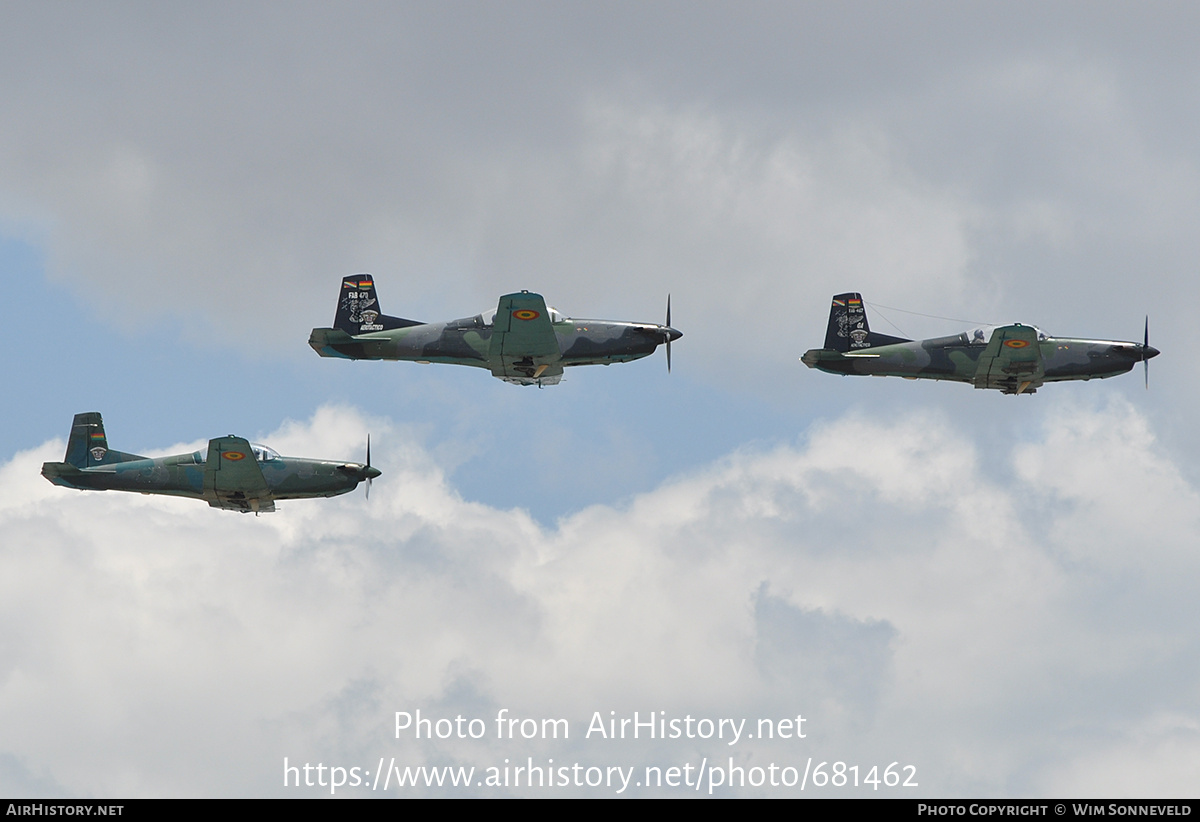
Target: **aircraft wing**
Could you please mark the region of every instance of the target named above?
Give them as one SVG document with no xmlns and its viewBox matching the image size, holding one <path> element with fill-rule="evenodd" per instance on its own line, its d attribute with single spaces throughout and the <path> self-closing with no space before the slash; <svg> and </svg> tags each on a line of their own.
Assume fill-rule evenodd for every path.
<svg viewBox="0 0 1200 822">
<path fill-rule="evenodd" d="M 561 374 L 561 351 L 544 298 L 539 294 L 522 292 L 501 296 L 493 323 L 493 331 L 489 351 L 489 359 L 494 376 L 519 381 L 534 381 Z"/>
<path fill-rule="evenodd" d="M 257 461 L 249 442 L 241 437 L 229 436 L 210 440 L 204 476 L 205 497 L 212 507 L 242 511 L 274 511 L 274 505 L 269 486 Z"/>
<path fill-rule="evenodd" d="M 974 378 L 974 387 L 979 388 L 992 388 L 1001 390 L 1005 393 L 1018 394 L 1035 389 L 1043 384 L 1045 374 L 1044 365 L 1036 329 L 1021 325 L 1010 325 L 995 329 L 985 349 L 979 357 Z"/>
</svg>

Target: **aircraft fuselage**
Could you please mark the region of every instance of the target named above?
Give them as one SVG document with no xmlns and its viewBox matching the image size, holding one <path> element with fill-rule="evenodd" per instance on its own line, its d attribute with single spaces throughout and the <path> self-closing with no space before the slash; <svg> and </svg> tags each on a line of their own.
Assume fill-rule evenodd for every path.
<svg viewBox="0 0 1200 822">
<path fill-rule="evenodd" d="M 546 386 L 559 382 L 566 367 L 631 361 L 649 356 L 665 342 L 670 366 L 670 343 L 682 334 L 670 326 L 670 302 L 668 297 L 666 325 L 658 324 L 569 318 L 547 305 L 541 294 L 523 291 L 500 296 L 496 309 L 463 319 L 428 323 L 383 314 L 371 275 L 361 274 L 343 278 L 333 328 L 313 328 L 308 344 L 321 356 L 351 359 L 388 360 L 464 365 L 488 369 L 492 375 L 512 384 Z"/>
<path fill-rule="evenodd" d="M 212 508 L 259 513 L 275 511 L 274 501 L 335 496 L 352 491 L 359 483 L 380 476 L 380 471 L 370 465 L 370 448 L 368 439 L 367 464 L 284 457 L 270 448 L 233 435 L 211 439 L 206 449 L 184 454 L 155 458 L 110 449 L 100 412 L 76 413 L 63 462 L 44 462 L 41 474 L 54 485 L 83 490 L 118 490 L 205 500 Z"/>
<path fill-rule="evenodd" d="M 975 382 L 977 362 L 987 346 L 982 342 L 974 342 L 964 333 L 954 336 L 871 347 L 863 350 L 841 353 L 826 349 L 809 350 L 802 359 L 807 365 L 829 373 L 848 375 L 871 375 Z M 1043 382 L 1113 377 L 1126 373 L 1143 360 L 1143 345 L 1131 342 L 1047 337 L 1037 342 L 1044 367 Z M 1157 350 L 1149 348 L 1146 358 L 1157 355 Z"/>
<path fill-rule="evenodd" d="M 42 474 L 53 484 L 83 490 L 118 490 L 206 499 L 210 496 L 204 488 L 205 463 L 203 451 L 189 454 L 140 459 L 92 468 L 78 468 L 66 463 L 44 463 Z M 273 499 L 280 500 L 336 496 L 354 490 L 362 478 L 362 467 L 356 464 L 282 457 L 258 462 Z M 342 465 L 360 470 L 356 472 L 343 470 Z"/>
<path fill-rule="evenodd" d="M 456 364 L 492 369 L 502 353 L 493 349 L 493 326 L 476 317 L 445 322 L 437 322 L 384 331 L 353 335 L 334 329 L 315 329 L 309 343 L 322 355 L 355 359 L 388 360 Z M 666 327 L 650 324 L 580 319 L 568 319 L 552 324 L 559 351 L 557 360 L 562 367 L 632 361 L 651 355 L 663 341 Z"/>
</svg>

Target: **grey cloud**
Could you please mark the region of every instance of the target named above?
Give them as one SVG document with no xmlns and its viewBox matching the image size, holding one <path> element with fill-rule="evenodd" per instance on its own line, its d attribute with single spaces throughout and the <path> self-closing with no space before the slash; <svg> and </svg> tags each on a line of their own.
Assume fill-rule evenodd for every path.
<svg viewBox="0 0 1200 822">
<path fill-rule="evenodd" d="M 333 12 L 318 4 L 209 6 L 188 10 L 144 6 L 16 10 L 5 34 L 2 203 L 7 225 L 47 243 L 52 276 L 69 282 L 116 324 L 180 323 L 196 336 L 221 328 L 233 343 L 289 349 L 294 328 L 323 323 L 339 274 L 373 269 L 399 311 L 468 314 L 511 288 L 533 287 L 576 315 L 619 310 L 656 317 L 669 290 L 690 310 L 689 343 L 736 379 L 759 366 L 709 343 L 729 320 L 820 327 L 828 294 L 850 287 L 930 313 L 1032 308 L 1026 295 L 1037 292 L 1064 310 L 1027 321 L 1067 323 L 1094 309 L 1092 299 L 1066 300 L 1099 273 L 1117 296 L 1100 309 L 1103 322 L 1148 286 L 1127 277 L 1136 260 L 1179 295 L 1194 288 L 1178 272 L 1195 204 L 1187 193 L 1196 166 L 1177 107 L 1152 106 L 1166 78 L 1190 76 L 1195 56 L 1168 37 L 1184 8 L 1149 18 L 1106 6 L 1090 15 L 1042 5 L 848 4 L 659 4 L 591 9 L 534 3 L 507 6 L 459 2 L 431 7 L 358 4 Z M 772 370 L 789 359 L 770 351 Z"/>
</svg>

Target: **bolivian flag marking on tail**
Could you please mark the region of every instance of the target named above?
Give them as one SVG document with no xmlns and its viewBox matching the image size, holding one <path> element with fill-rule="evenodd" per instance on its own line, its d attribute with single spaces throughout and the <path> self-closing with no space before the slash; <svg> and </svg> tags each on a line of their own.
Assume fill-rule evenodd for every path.
<svg viewBox="0 0 1200 822">
<path fill-rule="evenodd" d="M 1011 348 L 1018 349 L 1027 347 L 1030 343 L 1029 341 L 1022 339 L 1009 339 L 1004 342 L 1004 345 Z"/>
<path fill-rule="evenodd" d="M 536 319 L 540 316 L 540 312 L 532 309 L 517 309 L 512 312 L 512 315 L 517 319 L 524 321 L 528 321 Z"/>
<path fill-rule="evenodd" d="M 244 453 L 235 451 L 222 452 L 222 457 L 227 460 L 236 461 L 244 459 L 246 455 Z"/>
<path fill-rule="evenodd" d="M 94 460 L 98 462 L 104 459 L 107 452 L 107 445 L 106 436 L 103 430 L 89 432 L 88 438 L 90 445 L 89 452 Z"/>
</svg>

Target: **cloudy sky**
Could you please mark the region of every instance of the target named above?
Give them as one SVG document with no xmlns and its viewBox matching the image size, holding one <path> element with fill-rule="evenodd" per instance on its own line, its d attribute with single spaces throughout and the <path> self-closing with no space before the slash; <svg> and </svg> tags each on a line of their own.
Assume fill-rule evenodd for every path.
<svg viewBox="0 0 1200 822">
<path fill-rule="evenodd" d="M 1200 218 L 1200 75 L 1194 3 L 437 3 L 25 4 L 7 8 L 0 43 L 0 294 L 9 338 L 0 429 L 0 794 L 51 797 L 329 795 L 331 786 L 285 787 L 285 764 L 345 768 L 338 796 L 527 794 L 502 782 L 505 766 L 579 767 L 546 794 L 611 796 L 611 768 L 635 773 L 626 794 L 694 796 L 695 788 L 637 786 L 649 767 L 719 779 L 742 767 L 748 784 L 712 787 L 714 795 L 800 794 L 796 788 L 749 785 L 773 765 L 783 780 L 810 769 L 805 796 L 1193 796 L 1200 762 L 1200 545 L 1200 436 L 1192 420 L 1200 385 L 1185 337 L 1200 299 L 1195 237 Z M 508 386 L 476 369 L 319 359 L 306 344 L 309 328 L 331 324 L 341 276 L 372 271 L 386 313 L 434 321 L 475 314 L 511 290 L 534 289 L 568 315 L 660 322 L 670 293 L 679 340 L 669 376 L 663 358 L 575 371 L 546 391 Z M 916 338 L 956 332 L 974 323 L 1029 322 L 1052 334 L 1138 340 L 1149 314 L 1154 373 L 1055 386 L 1016 399 L 952 384 L 839 378 L 806 369 L 797 358 L 822 341 L 831 294 L 861 290 L 877 330 Z M 381 476 L 370 494 L 287 504 L 257 519 L 187 501 L 55 488 L 38 476 L 41 462 L 60 460 L 73 413 L 101 410 L 114 448 L 159 456 L 235 432 L 295 455 L 360 460 L 368 432 Z M 477 768 L 466 789 L 375 787 L 379 765 Z M 592 718 L 632 718 L 637 711 L 697 730 L 674 739 L 585 737 Z M 917 787 L 813 786 L 819 763 L 900 773 Z M 394 716 L 480 719 L 481 738 L 416 739 Z M 514 718 L 568 720 L 569 739 L 497 738 L 498 712 Z M 758 722 L 800 717 L 805 738 L 759 739 Z M 742 738 L 702 738 L 700 720 L 746 722 Z"/>
</svg>

